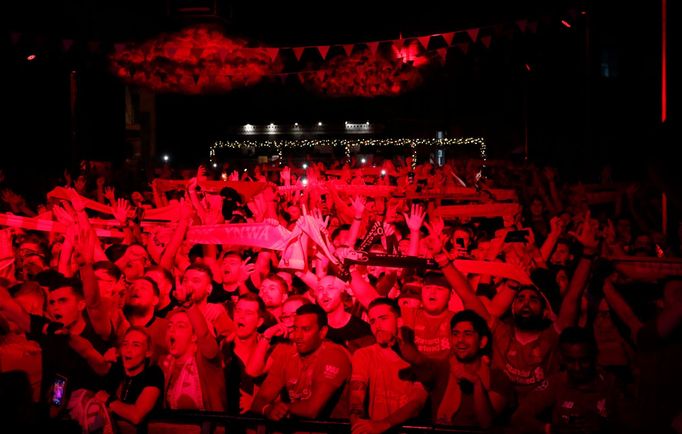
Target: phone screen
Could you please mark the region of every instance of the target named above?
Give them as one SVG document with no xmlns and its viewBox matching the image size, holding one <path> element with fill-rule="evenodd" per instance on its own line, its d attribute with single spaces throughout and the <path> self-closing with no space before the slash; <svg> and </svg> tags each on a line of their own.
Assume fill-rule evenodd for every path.
<svg viewBox="0 0 682 434">
<path fill-rule="evenodd" d="M 67 379 L 64 377 L 58 375 L 55 379 L 53 385 L 52 394 L 52 398 L 51 403 L 56 406 L 60 406 L 64 403 L 66 389 Z"/>
</svg>

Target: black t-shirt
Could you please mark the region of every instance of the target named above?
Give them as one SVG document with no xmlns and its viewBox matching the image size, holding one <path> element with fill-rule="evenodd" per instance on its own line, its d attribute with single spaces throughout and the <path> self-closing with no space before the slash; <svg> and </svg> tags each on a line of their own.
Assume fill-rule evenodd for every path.
<svg viewBox="0 0 682 434">
<path fill-rule="evenodd" d="M 159 409 L 161 405 L 164 388 L 164 374 L 160 367 L 156 365 L 149 365 L 140 373 L 134 376 L 130 377 L 126 375 L 122 363 L 119 361 L 113 365 L 106 378 L 106 389 L 109 394 L 117 397 L 116 399 L 127 404 L 134 404 L 142 392 L 146 387 L 154 387 L 160 390 L 159 398 L 154 408 Z"/>
<path fill-rule="evenodd" d="M 166 318 L 168 314 L 171 311 L 175 308 L 179 306 L 176 300 L 172 298 L 171 299 L 170 303 L 165 307 L 157 310 L 156 309 L 155 316 L 161 318 Z"/>
<path fill-rule="evenodd" d="M 90 367 L 86 360 L 71 348 L 68 341 L 68 335 L 56 335 L 52 333 L 46 333 L 46 328 L 51 321 L 41 316 L 30 315 L 30 331 L 27 337 L 38 342 L 42 350 L 42 362 L 43 372 L 41 386 L 41 399 L 48 399 L 48 393 L 57 375 L 67 378 L 66 392 L 68 401 L 69 394 L 78 389 L 98 390 L 102 383 L 102 377 L 98 376 Z M 80 336 L 89 341 L 100 354 L 104 354 L 111 345 L 97 334 L 86 317 L 86 326 Z"/>
<path fill-rule="evenodd" d="M 240 414 L 240 405 L 241 391 L 253 396 L 265 378 L 265 374 L 259 377 L 254 378 L 246 374 L 246 368 L 243 362 L 238 355 L 234 353 L 234 344 L 230 343 L 223 346 L 222 351 L 224 359 L 224 372 L 227 396 L 227 409 L 228 413 L 238 415 Z"/>
<path fill-rule="evenodd" d="M 329 326 L 326 338 L 333 342 L 346 347 L 351 353 L 360 348 L 374 344 L 375 340 L 369 324 L 355 316 L 351 315 L 350 319 L 342 328 L 334 328 Z"/>
</svg>

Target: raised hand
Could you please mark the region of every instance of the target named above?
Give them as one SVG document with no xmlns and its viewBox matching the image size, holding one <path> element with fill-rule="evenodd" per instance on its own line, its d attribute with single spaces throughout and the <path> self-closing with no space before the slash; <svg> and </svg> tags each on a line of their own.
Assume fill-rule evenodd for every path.
<svg viewBox="0 0 682 434">
<path fill-rule="evenodd" d="M 411 209 L 410 215 L 403 213 L 407 225 L 411 232 L 415 232 L 419 231 L 422 225 L 425 215 L 425 213 L 422 206 L 418 204 L 412 204 Z"/>
<path fill-rule="evenodd" d="M 280 172 L 280 179 L 284 184 L 285 185 L 290 185 L 291 177 L 291 172 L 289 167 L 284 167 Z"/>
<path fill-rule="evenodd" d="M 199 183 L 206 181 L 207 177 L 207 172 L 205 166 L 201 165 L 198 168 L 196 176 L 196 181 Z"/>
<path fill-rule="evenodd" d="M 439 217 L 429 219 L 431 223 L 424 223 L 428 231 L 430 236 L 439 237 L 443 236 L 443 231 L 445 227 L 444 221 Z"/>
<path fill-rule="evenodd" d="M 131 208 L 128 203 L 128 201 L 120 197 L 113 206 L 112 204 L 111 210 L 114 217 L 119 223 L 122 227 L 126 224 Z"/>
<path fill-rule="evenodd" d="M 354 196 L 356 197 L 351 198 L 351 207 L 353 208 L 354 212 L 354 217 L 357 218 L 361 218 L 364 212 L 365 208 L 366 200 L 363 198 L 359 196 Z"/>
<path fill-rule="evenodd" d="M 67 227 L 74 225 L 77 220 L 76 216 L 75 216 L 68 210 L 61 206 L 57 205 L 52 208 L 53 216 L 61 223 L 67 225 Z"/>
<path fill-rule="evenodd" d="M 115 188 L 113 187 L 106 187 L 104 190 L 104 196 L 109 202 L 112 206 L 115 202 Z"/>
<path fill-rule="evenodd" d="M 76 180 L 74 184 L 74 188 L 81 194 L 85 192 L 86 186 L 86 179 L 85 177 L 81 175 Z"/>
<path fill-rule="evenodd" d="M 94 261 L 94 254 L 97 241 L 97 237 L 91 229 L 80 229 L 77 239 L 74 245 L 76 263 L 80 266 L 91 265 Z"/>
</svg>

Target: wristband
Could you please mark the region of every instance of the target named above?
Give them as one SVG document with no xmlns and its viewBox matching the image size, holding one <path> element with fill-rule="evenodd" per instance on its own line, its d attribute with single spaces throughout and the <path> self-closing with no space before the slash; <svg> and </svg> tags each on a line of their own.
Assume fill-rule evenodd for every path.
<svg viewBox="0 0 682 434">
<path fill-rule="evenodd" d="M 266 403 L 262 408 L 261 410 L 261 414 L 264 416 L 265 416 L 267 411 L 273 405 L 270 403 Z"/>
<path fill-rule="evenodd" d="M 362 217 L 354 217 L 353 220 L 360 221 L 362 220 Z"/>
<path fill-rule="evenodd" d="M 520 284 L 516 282 L 514 284 L 510 283 L 513 281 L 507 280 L 506 285 L 508 288 L 514 291 L 518 291 L 521 285 Z"/>
</svg>

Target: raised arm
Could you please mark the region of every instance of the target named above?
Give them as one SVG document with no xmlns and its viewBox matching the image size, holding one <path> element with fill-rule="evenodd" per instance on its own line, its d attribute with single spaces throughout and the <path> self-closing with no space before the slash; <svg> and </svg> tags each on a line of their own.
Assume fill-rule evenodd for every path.
<svg viewBox="0 0 682 434">
<path fill-rule="evenodd" d="M 591 219 L 588 212 L 584 221 L 579 235 L 576 239 L 583 245 L 583 252 L 577 267 L 569 284 L 568 290 L 562 301 L 558 318 L 555 327 L 558 331 L 575 324 L 578 318 L 580 302 L 585 291 L 590 274 L 594 257 L 599 249 L 599 243 L 596 238 L 598 222 Z"/>
<path fill-rule="evenodd" d="M 604 280 L 603 289 L 604 296 L 609 306 L 618 317 L 627 325 L 630 330 L 631 336 L 634 341 L 636 341 L 639 331 L 642 328 L 643 324 L 634 313 L 631 308 L 625 300 L 615 288 L 614 283 L 618 277 L 615 273 Z"/>
</svg>

